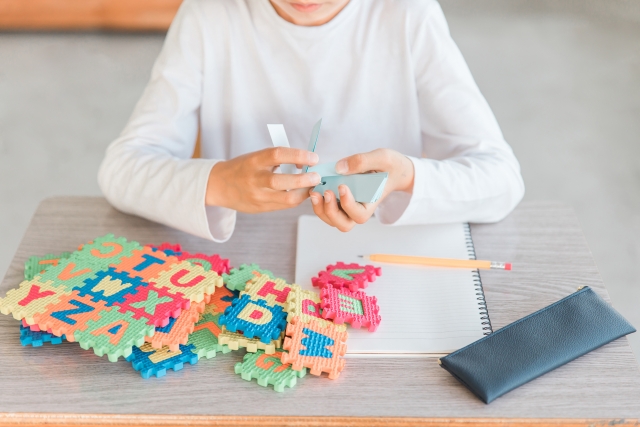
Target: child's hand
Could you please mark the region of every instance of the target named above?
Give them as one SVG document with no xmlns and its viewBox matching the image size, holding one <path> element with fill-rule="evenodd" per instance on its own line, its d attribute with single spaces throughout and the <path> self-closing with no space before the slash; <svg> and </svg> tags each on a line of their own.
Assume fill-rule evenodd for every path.
<svg viewBox="0 0 640 427">
<path fill-rule="evenodd" d="M 277 174 L 273 172 L 280 164 L 295 164 L 299 167 L 306 165 L 313 166 L 318 162 L 318 155 L 305 150 L 280 147 L 266 149 L 243 155 L 227 161 L 222 161 L 215 164 L 210 173 L 207 189 L 205 204 L 211 206 L 220 206 L 248 213 L 255 213 L 278 210 L 294 207 L 303 202 L 308 196 L 309 188 L 320 183 L 320 177 L 317 173 L 295 174 Z"/>
<path fill-rule="evenodd" d="M 389 176 L 382 196 L 376 203 L 360 203 L 356 202 L 349 188 L 344 185 L 339 185 L 340 197 L 340 205 L 336 198 L 332 191 L 326 191 L 324 195 L 310 191 L 314 212 L 326 223 L 344 232 L 351 230 L 355 224 L 365 223 L 371 216 L 380 202 L 390 193 L 394 191 L 412 192 L 414 177 L 414 169 L 412 161 L 402 154 L 390 149 L 378 149 L 371 152 L 354 155 L 341 160 L 336 165 L 336 172 L 345 175 L 369 172 L 388 172 Z"/>
</svg>

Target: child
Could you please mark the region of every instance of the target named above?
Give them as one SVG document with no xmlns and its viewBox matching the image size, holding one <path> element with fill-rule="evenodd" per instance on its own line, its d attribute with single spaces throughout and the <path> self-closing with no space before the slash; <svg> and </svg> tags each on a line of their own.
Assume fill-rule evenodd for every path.
<svg viewBox="0 0 640 427">
<path fill-rule="evenodd" d="M 185 0 L 169 31 L 147 87 L 122 135 L 109 146 L 99 173 L 100 188 L 115 207 L 220 243 L 228 239 L 234 230 L 236 211 L 255 213 L 295 207 L 310 196 L 315 213 L 327 223 L 345 232 L 369 219 L 373 212 L 383 224 L 415 224 L 470 221 L 491 222 L 504 218 L 522 198 L 524 191 L 519 165 L 450 34 L 439 4 L 434 0 Z M 320 157 L 305 150 L 312 125 L 322 116 L 323 126 L 318 145 L 323 162 L 338 161 L 336 171 L 343 174 L 382 171 L 390 173 L 382 199 L 374 204 L 356 204 L 348 188 L 340 186 L 340 205 L 333 193 L 309 193 L 321 178 L 315 173 L 290 175 L 273 173 L 279 164 L 315 165 Z M 272 148 L 266 124 L 283 122 L 293 148 Z M 190 159 L 200 130 L 202 159 Z"/>
</svg>

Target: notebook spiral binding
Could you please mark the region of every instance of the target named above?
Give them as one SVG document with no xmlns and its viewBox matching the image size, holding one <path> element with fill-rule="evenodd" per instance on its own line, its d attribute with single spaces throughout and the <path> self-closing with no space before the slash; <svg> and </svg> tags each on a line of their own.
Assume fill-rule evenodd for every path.
<svg viewBox="0 0 640 427">
<path fill-rule="evenodd" d="M 487 306 L 485 298 L 479 270 L 475 269 L 472 274 L 478 302 L 479 310 L 482 322 L 481 321 L 484 336 L 489 335 L 493 332 Z M 475 248 L 472 239 L 470 225 L 467 223 L 464 224 L 465 241 L 469 259 L 472 260 L 476 260 Z"/>
</svg>

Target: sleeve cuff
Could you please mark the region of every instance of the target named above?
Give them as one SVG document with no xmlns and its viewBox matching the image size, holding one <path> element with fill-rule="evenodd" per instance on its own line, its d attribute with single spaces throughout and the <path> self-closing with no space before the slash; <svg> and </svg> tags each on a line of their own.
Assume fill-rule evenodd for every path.
<svg viewBox="0 0 640 427">
<path fill-rule="evenodd" d="M 206 206 L 205 201 L 208 182 L 210 172 L 214 165 L 221 160 L 217 160 L 209 163 L 200 174 L 199 185 L 199 197 L 198 201 L 199 207 L 198 235 L 218 243 L 223 243 L 230 239 L 235 228 L 236 220 L 236 211 L 228 208 L 216 206 Z"/>
<path fill-rule="evenodd" d="M 416 206 L 424 193 L 425 187 L 424 177 L 425 175 L 425 164 L 415 157 L 407 156 L 412 161 L 414 169 L 414 183 L 413 190 L 411 194 L 403 192 L 392 192 L 381 202 L 376 210 L 376 216 L 381 223 L 387 225 L 404 225 L 410 223 L 411 218 L 416 210 Z"/>
</svg>

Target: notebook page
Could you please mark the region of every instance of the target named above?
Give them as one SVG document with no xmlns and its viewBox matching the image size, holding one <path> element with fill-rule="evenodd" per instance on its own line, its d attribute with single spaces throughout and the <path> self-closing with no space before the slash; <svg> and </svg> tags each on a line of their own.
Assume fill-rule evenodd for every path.
<svg viewBox="0 0 640 427">
<path fill-rule="evenodd" d="M 359 354 L 380 356 L 398 354 L 421 356 L 430 353 L 448 353 L 464 346 L 484 336 L 476 285 L 473 279 L 473 270 L 384 264 L 375 264 L 382 267 L 382 275 L 366 288 L 367 294 L 377 296 L 382 321 L 377 331 L 372 334 L 365 329 L 349 329 L 348 354 L 352 356 Z M 296 283 L 306 289 L 319 290 L 311 286 L 311 278 L 328 265 L 339 261 L 365 263 L 358 255 L 381 253 L 465 259 L 469 259 L 464 224 L 452 224 L 388 227 L 382 225 L 374 218 L 346 234 L 325 224 L 318 217 L 305 215 L 299 218 L 298 229 L 296 269 Z"/>
</svg>

